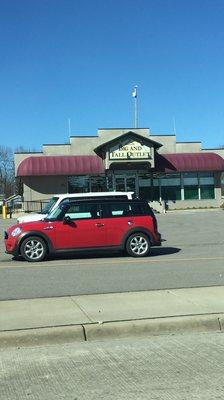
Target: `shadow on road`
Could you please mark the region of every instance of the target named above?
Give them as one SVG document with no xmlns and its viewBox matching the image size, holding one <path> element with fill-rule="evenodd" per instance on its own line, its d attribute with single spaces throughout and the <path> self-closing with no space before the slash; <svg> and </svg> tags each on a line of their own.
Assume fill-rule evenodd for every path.
<svg viewBox="0 0 224 400">
<path fill-rule="evenodd" d="M 120 257 L 127 258 L 125 257 L 130 257 L 126 252 L 118 251 L 109 251 L 97 250 L 99 251 L 95 251 L 75 252 L 70 252 L 66 254 L 65 253 L 61 254 L 52 255 L 48 257 L 47 261 L 54 260 L 60 260 L 65 259 L 63 260 L 92 259 L 97 259 L 101 258 L 108 259 Z M 152 257 L 163 256 L 177 253 L 181 251 L 181 249 L 180 248 L 172 247 L 154 247 L 156 248 L 152 248 L 149 258 Z M 17 258 L 12 258 L 13 261 L 20 261 L 24 262 L 24 260 L 21 256 Z"/>
<path fill-rule="evenodd" d="M 151 256 L 155 257 L 156 256 L 160 256 L 173 254 L 177 253 L 181 251 L 181 249 L 176 247 L 162 247 L 158 248 L 152 248 L 151 255 Z"/>
</svg>

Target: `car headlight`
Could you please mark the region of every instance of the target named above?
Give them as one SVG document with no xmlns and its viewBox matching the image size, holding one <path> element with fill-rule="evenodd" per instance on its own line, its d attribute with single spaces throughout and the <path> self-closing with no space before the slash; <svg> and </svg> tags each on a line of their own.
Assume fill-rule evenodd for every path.
<svg viewBox="0 0 224 400">
<path fill-rule="evenodd" d="M 11 233 L 11 234 L 14 238 L 15 237 L 19 235 L 22 231 L 23 230 L 19 227 L 15 228 Z"/>
</svg>

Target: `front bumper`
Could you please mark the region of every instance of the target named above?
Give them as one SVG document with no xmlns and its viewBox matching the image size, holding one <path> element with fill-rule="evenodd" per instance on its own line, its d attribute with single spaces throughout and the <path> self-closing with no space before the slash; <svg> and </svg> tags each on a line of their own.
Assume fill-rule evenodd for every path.
<svg viewBox="0 0 224 400">
<path fill-rule="evenodd" d="M 9 236 L 7 232 L 5 232 L 5 252 L 8 254 L 13 254 L 11 255 L 17 256 L 19 252 L 19 249 L 17 243 L 17 238 L 12 238 L 14 237 Z"/>
</svg>

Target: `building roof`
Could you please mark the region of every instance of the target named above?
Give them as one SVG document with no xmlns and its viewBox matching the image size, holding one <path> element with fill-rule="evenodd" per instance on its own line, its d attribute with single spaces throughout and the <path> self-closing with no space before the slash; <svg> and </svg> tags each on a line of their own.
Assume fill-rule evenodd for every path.
<svg viewBox="0 0 224 400">
<path fill-rule="evenodd" d="M 129 137 L 142 142 L 145 144 L 151 145 L 152 146 L 156 149 L 162 147 L 162 144 L 151 139 L 138 134 L 138 133 L 131 131 L 129 131 L 106 142 L 98 146 L 94 149 L 95 153 L 100 155 L 105 148 L 107 148 L 115 143 L 125 139 L 125 138 Z"/>
<path fill-rule="evenodd" d="M 80 156 L 50 156 L 32 157 L 32 156 L 25 159 L 20 163 L 18 167 L 16 177 L 28 176 L 34 176 L 67 175 L 83 175 L 88 174 L 103 173 L 105 170 L 102 159 L 99 157 L 94 155 Z"/>
<path fill-rule="evenodd" d="M 214 153 L 175 153 L 171 154 L 156 154 L 156 170 L 166 172 L 171 172 L 204 171 L 224 171 L 224 159 L 220 156 Z"/>
</svg>

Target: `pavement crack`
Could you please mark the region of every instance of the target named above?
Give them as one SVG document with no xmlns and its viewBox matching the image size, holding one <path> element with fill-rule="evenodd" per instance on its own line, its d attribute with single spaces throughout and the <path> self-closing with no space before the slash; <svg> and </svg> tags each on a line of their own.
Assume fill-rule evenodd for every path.
<svg viewBox="0 0 224 400">
<path fill-rule="evenodd" d="M 218 318 L 218 322 L 220 331 L 222 331 L 222 325 L 220 319 L 221 318 Z"/>
<path fill-rule="evenodd" d="M 93 321 L 91 317 L 89 315 L 79 303 L 72 297 L 70 297 L 71 300 L 80 310 L 89 320 L 91 322 L 96 322 L 94 321 Z"/>
<path fill-rule="evenodd" d="M 88 341 L 87 340 L 86 330 L 84 325 L 81 325 L 83 330 L 84 340 L 84 341 Z"/>
</svg>

